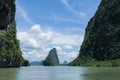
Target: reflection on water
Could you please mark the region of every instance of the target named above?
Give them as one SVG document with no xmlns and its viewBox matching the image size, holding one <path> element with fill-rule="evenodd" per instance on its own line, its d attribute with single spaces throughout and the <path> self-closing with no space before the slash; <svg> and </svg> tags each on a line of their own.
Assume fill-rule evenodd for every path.
<svg viewBox="0 0 120 80">
<path fill-rule="evenodd" d="M 80 77 L 80 69 L 82 72 L 82 69 L 74 67 L 50 67 L 36 66 L 32 66 L 27 68 L 22 67 L 20 71 L 19 72 L 19 80 L 76 80 L 74 79 L 78 80 L 82 80 L 82 77 Z"/>
<path fill-rule="evenodd" d="M 110 68 L 104 67 L 106 68 L 86 67 L 76 67 L 60 66 L 52 67 L 36 66 L 31 66 L 29 67 L 13 68 L 4 69 L 0 69 L 0 80 L 120 80 L 120 68 Z"/>
<path fill-rule="evenodd" d="M 5 69 L 1 68 L 0 69 L 0 80 L 17 80 L 17 76 L 18 74 L 19 68 L 3 68 Z"/>
<path fill-rule="evenodd" d="M 104 67 L 106 68 L 90 68 L 90 70 L 88 70 L 88 73 L 84 74 L 81 75 L 84 76 L 85 79 L 83 80 L 120 80 L 120 68 L 110 68 Z"/>
</svg>

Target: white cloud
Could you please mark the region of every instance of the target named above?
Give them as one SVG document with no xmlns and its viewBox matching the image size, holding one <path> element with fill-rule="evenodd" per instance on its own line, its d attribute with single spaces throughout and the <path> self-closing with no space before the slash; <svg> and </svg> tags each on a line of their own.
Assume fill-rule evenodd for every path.
<svg viewBox="0 0 120 80">
<path fill-rule="evenodd" d="M 23 57 L 27 59 L 28 60 L 33 61 L 37 61 L 44 60 L 47 54 L 47 52 L 44 51 L 40 52 L 37 50 L 33 50 L 29 52 L 26 52 L 22 51 L 24 52 Z M 45 52 L 46 54 L 44 54 Z M 43 53 L 42 54 L 42 52 L 43 52 Z"/>
<path fill-rule="evenodd" d="M 41 32 L 41 28 L 39 24 L 35 25 L 31 28 L 32 33 L 33 32 Z"/>
<path fill-rule="evenodd" d="M 62 63 L 66 60 L 69 62 L 75 59 L 78 55 L 79 54 L 78 51 L 65 52 L 61 47 L 57 46 L 55 47 L 57 50 L 58 56 L 59 58 L 61 63 Z"/>
<path fill-rule="evenodd" d="M 26 48 L 32 49 L 37 48 L 39 48 L 39 44 L 38 46 L 36 39 L 29 38 L 31 39 L 27 40 L 27 42 L 25 44 Z"/>
<path fill-rule="evenodd" d="M 53 44 L 57 44 L 61 45 L 59 44 L 68 45 L 77 45 L 78 46 L 79 44 L 80 46 L 83 40 L 83 35 L 77 35 L 71 34 L 69 35 L 58 33 L 57 32 L 52 42 Z"/>
<path fill-rule="evenodd" d="M 23 57 L 24 55 L 25 59 L 27 59 L 31 61 L 42 60 L 46 59 L 45 58 L 48 54 L 51 48 L 55 47 L 57 49 L 59 58 L 60 58 L 60 62 L 64 62 L 62 61 L 67 60 L 69 62 L 76 58 L 78 54 L 78 51 L 73 50 L 74 46 L 78 46 L 79 47 L 82 42 L 83 36 L 77 35 L 73 35 L 58 33 L 50 29 L 48 31 L 46 28 L 45 32 L 38 23 L 37 25 L 33 25 L 29 31 L 25 32 L 19 32 L 17 33 L 17 37 L 20 41 L 21 47 L 23 53 Z M 66 50 L 71 50 L 68 52 L 66 52 Z"/>
<path fill-rule="evenodd" d="M 29 34 L 26 32 L 21 32 L 19 33 L 18 31 L 17 36 L 19 40 L 20 38 L 21 43 L 22 43 L 26 42 L 29 38 Z"/>
<path fill-rule="evenodd" d="M 64 48 L 70 50 L 68 49 L 73 49 L 73 46 L 69 45 L 65 45 L 63 46 Z"/>
</svg>

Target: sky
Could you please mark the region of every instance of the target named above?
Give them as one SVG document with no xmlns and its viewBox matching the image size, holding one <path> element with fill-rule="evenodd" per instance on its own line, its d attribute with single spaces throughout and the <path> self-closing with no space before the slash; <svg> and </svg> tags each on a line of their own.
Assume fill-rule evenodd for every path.
<svg viewBox="0 0 120 80">
<path fill-rule="evenodd" d="M 70 62 L 75 59 L 78 55 L 79 53 L 80 47 L 84 38 L 85 30 L 85 29 L 87 26 L 88 22 L 90 19 L 95 13 L 97 9 L 99 4 L 100 4 L 100 0 L 16 0 L 16 12 L 17 32 L 17 37 L 20 41 L 20 46 L 23 53 L 24 54 L 22 54 L 24 58 L 30 61 L 40 61 L 45 59 L 49 52 L 52 48 L 56 48 L 57 49 L 57 53 L 61 63 L 63 63 L 66 59 L 69 63 Z"/>
</svg>

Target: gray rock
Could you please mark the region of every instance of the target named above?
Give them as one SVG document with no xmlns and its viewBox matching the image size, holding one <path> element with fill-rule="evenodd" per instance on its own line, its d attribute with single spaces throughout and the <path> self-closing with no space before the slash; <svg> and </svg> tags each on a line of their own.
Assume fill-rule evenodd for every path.
<svg viewBox="0 0 120 80">
<path fill-rule="evenodd" d="M 44 59 L 43 65 L 48 66 L 54 66 L 59 65 L 59 61 L 57 53 L 56 48 L 54 48 L 51 50 L 50 51 L 48 55 L 45 60 Z"/>
</svg>

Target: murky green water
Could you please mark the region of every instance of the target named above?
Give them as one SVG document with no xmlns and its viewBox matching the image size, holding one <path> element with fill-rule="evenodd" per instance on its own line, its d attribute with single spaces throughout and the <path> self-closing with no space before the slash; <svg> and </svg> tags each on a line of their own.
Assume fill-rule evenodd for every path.
<svg viewBox="0 0 120 80">
<path fill-rule="evenodd" d="M 0 69 L 0 80 L 120 80 L 120 68 L 109 68 L 111 67 L 107 68 L 108 67 L 103 68 L 89 67 L 74 67 L 62 66 L 52 67 L 36 66 L 31 66 L 29 67 L 13 68 L 4 69 Z"/>
</svg>

